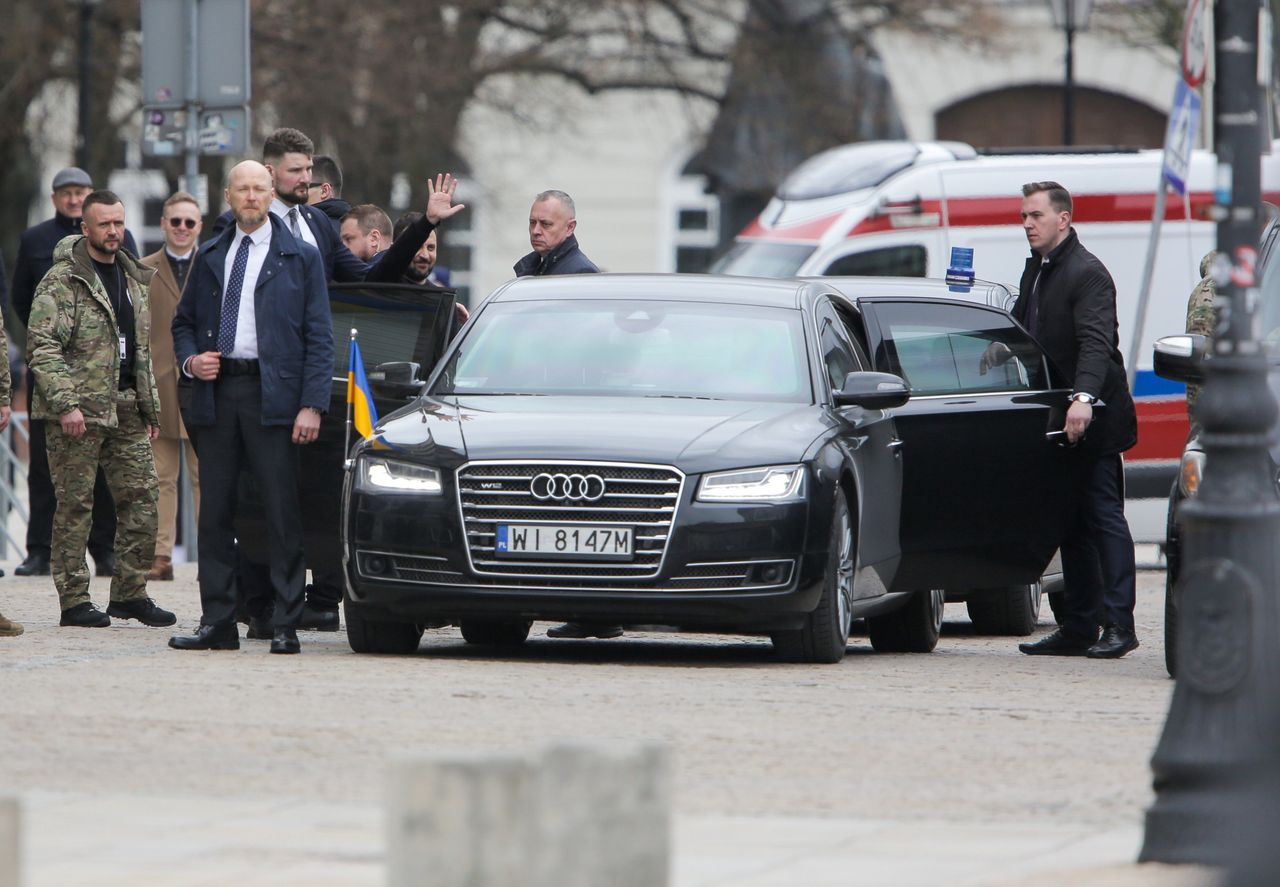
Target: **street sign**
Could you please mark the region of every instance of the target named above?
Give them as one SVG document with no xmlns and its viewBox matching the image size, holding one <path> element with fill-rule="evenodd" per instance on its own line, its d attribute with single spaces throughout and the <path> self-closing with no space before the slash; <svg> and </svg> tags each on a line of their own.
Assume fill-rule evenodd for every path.
<svg viewBox="0 0 1280 887">
<path fill-rule="evenodd" d="M 221 156 L 242 154 L 247 150 L 248 107 L 233 108 L 205 109 L 200 113 L 198 131 L 200 154 L 207 156 Z"/>
<path fill-rule="evenodd" d="M 187 64 L 185 50 L 186 25 L 185 20 L 186 3 L 171 0 L 141 0 L 143 104 L 153 108 L 181 108 L 186 101 Z"/>
<path fill-rule="evenodd" d="M 250 51 L 249 0 L 198 0 L 198 53 L 199 71 L 197 101 L 207 108 L 235 108 L 250 102 Z"/>
<path fill-rule="evenodd" d="M 1206 4 L 1201 0 L 1189 0 L 1185 15 L 1182 43 L 1181 66 L 1183 78 L 1190 87 L 1199 87 L 1204 81 L 1207 73 L 1210 51 L 1207 27 Z"/>
<path fill-rule="evenodd" d="M 1185 195 L 1191 157 L 1196 135 L 1201 103 L 1199 95 L 1184 81 L 1179 81 L 1175 90 L 1175 95 L 1169 117 L 1163 156 L 1163 178 L 1179 195 Z"/>
<path fill-rule="evenodd" d="M 155 157 L 180 156 L 184 150 L 187 113 L 185 109 L 149 106 L 143 108 L 143 123 L 142 148 L 144 155 Z"/>
<path fill-rule="evenodd" d="M 199 154 L 206 156 L 223 156 L 244 154 L 247 149 L 248 108 L 227 108 L 203 109 L 197 113 L 197 135 Z M 143 135 L 142 146 L 145 156 L 170 157 L 185 154 L 188 111 L 181 109 L 148 107 L 143 109 Z"/>
<path fill-rule="evenodd" d="M 187 100 L 190 61 L 186 48 L 188 37 L 188 11 L 194 7 L 196 15 L 196 51 L 198 71 L 195 98 L 198 103 L 208 108 L 236 108 L 250 101 L 249 0 L 141 0 L 141 15 L 143 42 L 143 103 L 152 107 L 182 107 Z"/>
</svg>

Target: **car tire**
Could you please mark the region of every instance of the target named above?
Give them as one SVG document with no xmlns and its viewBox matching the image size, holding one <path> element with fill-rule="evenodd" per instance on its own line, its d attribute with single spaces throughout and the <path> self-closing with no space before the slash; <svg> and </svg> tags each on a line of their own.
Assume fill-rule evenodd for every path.
<svg viewBox="0 0 1280 887">
<path fill-rule="evenodd" d="M 869 637 L 873 648 L 878 652 L 907 652 L 928 653 L 935 648 L 940 635 L 946 593 L 940 589 L 913 592 L 910 596 L 906 605 L 888 613 L 868 618 Z"/>
<path fill-rule="evenodd" d="M 857 544 L 847 499 L 843 492 L 837 490 L 830 531 L 828 560 L 822 591 L 817 607 L 808 615 L 801 629 L 771 633 L 772 643 L 779 656 L 787 661 L 833 665 L 843 659 L 852 622 L 853 589 Z"/>
<path fill-rule="evenodd" d="M 460 629 L 463 638 L 468 644 L 498 646 L 518 646 L 526 641 L 532 625 L 532 620 L 503 620 L 467 618 L 461 620 Z"/>
<path fill-rule="evenodd" d="M 1029 584 L 977 590 L 967 592 L 966 605 L 968 614 L 976 632 L 985 635 L 1008 636 L 1027 636 L 1033 633 L 1038 623 L 1041 607 L 1041 585 L 1037 582 Z"/>
<path fill-rule="evenodd" d="M 355 653 L 388 654 L 407 654 L 415 652 L 418 648 L 424 631 L 421 626 L 411 623 L 371 620 L 365 617 L 358 606 L 354 606 L 348 601 L 344 601 L 344 611 L 349 646 Z"/>
</svg>

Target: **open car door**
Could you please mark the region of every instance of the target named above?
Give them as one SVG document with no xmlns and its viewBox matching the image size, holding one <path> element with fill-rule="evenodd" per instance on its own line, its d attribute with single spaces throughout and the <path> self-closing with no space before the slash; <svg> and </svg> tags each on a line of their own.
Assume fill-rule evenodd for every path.
<svg viewBox="0 0 1280 887">
<path fill-rule="evenodd" d="M 411 378 L 423 384 L 454 333 L 456 293 L 452 290 L 409 284 L 329 284 L 329 290 L 335 354 L 330 403 L 316 442 L 299 448 L 299 491 L 307 565 L 320 582 L 333 575 L 341 589 L 341 561 L 340 516 L 345 454 L 349 352 L 352 329 L 356 330 L 377 413 L 381 419 L 413 398 L 414 385 L 384 386 L 375 383 L 380 368 L 387 364 L 411 362 L 418 365 Z M 256 565 L 266 565 L 268 558 L 265 518 L 258 493 L 247 472 L 240 479 L 236 529 L 244 558 Z"/>
<path fill-rule="evenodd" d="M 1037 343 L 1003 310 L 949 300 L 864 297 L 857 302 L 876 369 L 903 376 L 912 388 L 911 400 L 893 412 L 904 458 L 900 534 L 902 564 L 893 585 L 897 589 L 992 587 L 1036 582 L 1058 547 L 1065 524 L 1069 477 L 1063 427 L 1069 394 Z M 983 370 L 980 359 L 993 342 L 1008 349 L 1001 364 Z"/>
</svg>

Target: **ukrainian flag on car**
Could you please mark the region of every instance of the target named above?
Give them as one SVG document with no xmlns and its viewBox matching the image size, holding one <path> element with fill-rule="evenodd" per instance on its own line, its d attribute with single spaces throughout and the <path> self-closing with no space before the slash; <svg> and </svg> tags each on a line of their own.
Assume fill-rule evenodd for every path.
<svg viewBox="0 0 1280 887">
<path fill-rule="evenodd" d="M 347 402 L 350 406 L 352 423 L 355 429 L 366 439 L 373 438 L 373 430 L 378 420 L 376 409 L 366 375 L 359 344 L 354 332 L 351 340 L 348 379 Z"/>
</svg>

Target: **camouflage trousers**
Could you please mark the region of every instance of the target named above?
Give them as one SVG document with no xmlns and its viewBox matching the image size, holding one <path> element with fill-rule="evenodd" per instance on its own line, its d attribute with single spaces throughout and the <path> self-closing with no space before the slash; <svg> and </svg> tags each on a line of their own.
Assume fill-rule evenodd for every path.
<svg viewBox="0 0 1280 887">
<path fill-rule="evenodd" d="M 84 435 L 76 439 L 65 433 L 56 420 L 46 424 L 48 460 L 57 498 L 52 530 L 51 565 L 53 578 L 63 611 L 89 600 L 89 572 L 85 558 L 92 517 L 94 484 L 98 465 L 102 467 L 117 509 L 116 559 L 109 597 L 113 601 L 126 601 L 146 597 L 146 573 L 153 562 L 156 537 L 158 484 L 147 428 L 138 411 L 135 392 L 120 391 L 116 403 L 118 427 L 112 428 L 89 424 Z"/>
</svg>

